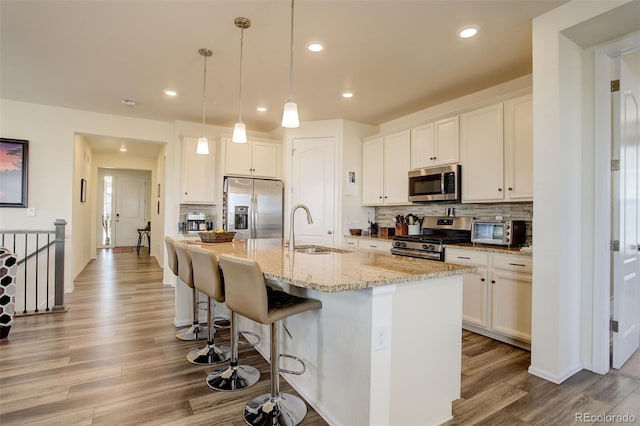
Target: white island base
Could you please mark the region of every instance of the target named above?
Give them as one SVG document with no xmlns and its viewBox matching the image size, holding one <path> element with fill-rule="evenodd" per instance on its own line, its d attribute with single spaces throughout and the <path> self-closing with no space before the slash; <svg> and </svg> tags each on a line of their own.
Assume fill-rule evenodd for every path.
<svg viewBox="0 0 640 426">
<path fill-rule="evenodd" d="M 328 293 L 275 283 L 290 293 L 318 299 L 323 303 L 322 309 L 303 313 L 286 319 L 284 323 L 294 339 L 281 329 L 281 352 L 298 356 L 306 362 L 307 372 L 301 376 L 282 375 L 326 421 L 333 425 L 356 426 L 391 426 L 438 425 L 452 419 L 451 403 L 460 396 L 461 358 L 462 275 L 452 276 L 358 290 Z M 255 332 L 261 336 L 261 342 L 257 348 L 265 358 L 269 357 L 269 328 L 241 318 L 240 329 Z M 297 369 L 296 363 L 283 357 L 280 365 L 284 368 Z M 247 390 L 247 402 L 254 396 Z"/>
</svg>

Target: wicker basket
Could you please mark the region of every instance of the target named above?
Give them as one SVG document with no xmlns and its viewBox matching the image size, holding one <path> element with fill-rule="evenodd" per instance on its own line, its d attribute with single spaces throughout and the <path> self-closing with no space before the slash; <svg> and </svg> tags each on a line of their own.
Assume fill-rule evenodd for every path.
<svg viewBox="0 0 640 426">
<path fill-rule="evenodd" d="M 213 232 L 199 232 L 199 235 L 202 242 L 207 243 L 215 243 L 230 242 L 234 239 L 235 232 L 221 232 L 217 233 Z"/>
</svg>

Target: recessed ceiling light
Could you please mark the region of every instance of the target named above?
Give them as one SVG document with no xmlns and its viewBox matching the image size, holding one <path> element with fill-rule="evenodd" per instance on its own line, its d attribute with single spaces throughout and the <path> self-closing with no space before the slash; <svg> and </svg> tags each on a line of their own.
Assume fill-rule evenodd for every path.
<svg viewBox="0 0 640 426">
<path fill-rule="evenodd" d="M 257 111 L 262 112 L 266 112 L 267 110 L 267 108 L 263 106 L 258 106 L 256 109 Z"/>
<path fill-rule="evenodd" d="M 354 96 L 354 92 L 350 90 L 346 90 L 346 91 L 341 92 L 341 96 L 344 98 L 352 98 Z"/>
<path fill-rule="evenodd" d="M 122 99 L 121 102 L 124 105 L 132 107 L 135 107 L 136 104 L 135 101 L 127 99 Z"/>
<path fill-rule="evenodd" d="M 172 97 L 177 96 L 177 91 L 170 89 L 165 89 L 164 92 L 165 95 Z"/>
<path fill-rule="evenodd" d="M 122 152 L 126 152 L 127 151 L 127 147 L 126 149 L 124 146 L 118 149 Z"/>
<path fill-rule="evenodd" d="M 323 51 L 325 49 L 325 45 L 321 42 L 317 41 L 311 41 L 306 44 L 306 49 L 311 52 L 316 53 Z"/>
<path fill-rule="evenodd" d="M 462 38 L 470 38 L 474 36 L 478 33 L 479 27 L 474 25 L 475 26 L 469 26 L 462 28 L 459 32 L 459 37 Z"/>
</svg>

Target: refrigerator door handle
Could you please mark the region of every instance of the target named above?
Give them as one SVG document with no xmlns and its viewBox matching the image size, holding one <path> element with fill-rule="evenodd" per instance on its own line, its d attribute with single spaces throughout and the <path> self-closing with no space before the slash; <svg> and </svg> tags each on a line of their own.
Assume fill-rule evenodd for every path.
<svg viewBox="0 0 640 426">
<path fill-rule="evenodd" d="M 258 226 L 257 222 L 258 218 L 257 209 L 257 198 L 254 192 L 251 197 L 251 238 L 257 238 L 257 232 Z"/>
</svg>

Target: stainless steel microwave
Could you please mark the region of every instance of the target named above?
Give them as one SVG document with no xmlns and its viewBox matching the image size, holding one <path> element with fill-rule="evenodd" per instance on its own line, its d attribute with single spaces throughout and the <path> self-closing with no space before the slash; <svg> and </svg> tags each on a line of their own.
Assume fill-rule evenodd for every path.
<svg viewBox="0 0 640 426">
<path fill-rule="evenodd" d="M 409 187 L 409 201 L 419 203 L 439 201 L 461 202 L 461 169 L 460 165 L 448 165 L 450 166 L 433 167 L 410 171 L 408 175 Z"/>
<path fill-rule="evenodd" d="M 526 237 L 526 226 L 524 221 L 513 221 L 509 220 L 503 221 L 490 221 L 474 220 L 472 224 L 471 239 L 472 243 L 499 245 L 508 246 L 515 246 L 524 244 Z"/>
</svg>

